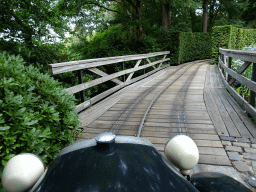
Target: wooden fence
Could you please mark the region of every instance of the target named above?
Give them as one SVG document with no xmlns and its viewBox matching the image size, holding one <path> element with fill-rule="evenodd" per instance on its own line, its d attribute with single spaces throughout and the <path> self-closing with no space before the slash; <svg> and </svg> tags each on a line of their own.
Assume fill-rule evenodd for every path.
<svg viewBox="0 0 256 192">
<path fill-rule="evenodd" d="M 112 57 L 100 58 L 75 61 L 60 63 L 53 64 L 49 64 L 49 66 L 53 75 L 67 72 L 78 71 L 79 85 L 78 85 L 65 89 L 69 94 L 74 93 L 80 92 L 81 96 L 82 103 L 76 106 L 76 111 L 80 112 L 88 107 L 120 89 L 126 86 L 142 79 L 168 66 L 162 66 L 162 64 L 171 59 L 165 57 L 171 52 L 167 51 L 162 52 L 158 52 L 146 54 L 131 55 Z M 105 82 L 110 80 L 114 82 L 118 85 L 94 97 L 89 100 L 85 101 L 84 90 L 94 86 Z M 132 68 L 117 72 L 110 75 L 98 69 L 97 67 L 117 63 L 121 63 L 127 61 L 131 61 L 133 60 L 138 60 L 134 67 Z M 86 69 L 100 76 L 100 78 L 87 82 L 83 82 L 82 71 Z M 153 70 L 147 73 L 132 79 L 133 75 L 137 71 L 148 68 L 149 67 L 153 67 Z M 153 62 L 148 59 L 151 57 L 160 56 L 163 55 L 163 59 Z M 126 80 L 122 81 L 117 78 L 126 74 L 130 74 Z M 140 66 L 143 59 L 149 63 L 144 65 Z M 155 65 L 160 64 L 157 66 Z"/>
<path fill-rule="evenodd" d="M 256 81 L 256 76 L 255 72 L 256 68 L 256 52 L 254 51 L 232 50 L 219 48 L 220 55 L 219 58 L 219 62 L 218 66 L 220 71 L 222 80 L 225 86 L 229 92 L 244 109 L 256 120 L 255 100 L 256 84 L 255 79 Z M 249 103 L 232 88 L 231 86 L 236 80 L 250 89 L 250 99 Z M 245 62 L 243 64 L 240 68 L 240 69 L 236 72 L 231 69 L 232 62 L 232 58 L 239 59 Z M 249 67 L 251 63 L 253 63 L 253 67 L 252 76 L 251 80 L 243 76 L 242 73 Z M 228 66 L 227 63 L 227 57 L 228 59 Z"/>
</svg>

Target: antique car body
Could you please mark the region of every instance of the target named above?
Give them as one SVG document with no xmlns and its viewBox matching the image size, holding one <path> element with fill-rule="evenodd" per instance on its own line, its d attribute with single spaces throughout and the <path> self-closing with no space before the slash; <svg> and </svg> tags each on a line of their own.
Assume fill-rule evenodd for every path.
<svg viewBox="0 0 256 192">
<path fill-rule="evenodd" d="M 40 178 L 28 191 L 42 192 L 71 191 L 100 192 L 150 192 L 159 191 L 163 192 L 167 191 L 180 192 L 186 191 L 190 192 L 197 191 L 227 191 L 226 189 L 233 191 L 250 191 L 247 187 L 232 178 L 222 174 L 209 173 L 195 174 L 190 183 L 170 161 L 158 152 L 151 142 L 142 138 L 127 136 L 116 136 L 112 134 L 106 133 L 97 136 L 96 138 L 83 141 L 70 146 L 63 149 Z"/>
</svg>

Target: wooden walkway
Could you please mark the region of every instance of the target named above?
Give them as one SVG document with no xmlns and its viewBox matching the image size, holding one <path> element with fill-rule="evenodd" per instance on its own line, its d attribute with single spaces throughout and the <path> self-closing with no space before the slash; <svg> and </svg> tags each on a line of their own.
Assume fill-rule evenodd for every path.
<svg viewBox="0 0 256 192">
<path fill-rule="evenodd" d="M 117 92 L 106 99 L 83 112 L 79 114 L 80 120 L 82 123 L 83 131 L 77 139 L 78 142 L 85 139 L 94 138 L 98 133 L 105 132 L 112 132 L 118 135 L 125 135 L 134 136 L 136 135 L 143 116 L 149 104 L 158 92 L 171 81 L 177 77 L 185 70 L 190 67 L 183 75 L 163 92 L 153 105 L 148 115 L 141 133 L 141 137 L 147 139 L 153 143 L 160 153 L 163 153 L 166 142 L 173 136 L 179 134 L 185 134 L 191 137 L 198 146 L 200 155 L 199 164 L 220 165 L 230 166 L 231 163 L 222 144 L 221 140 L 231 136 L 237 138 L 244 139 L 256 137 L 256 127 L 227 92 L 223 86 L 216 65 L 210 65 L 210 60 L 205 60 L 187 63 L 177 66 L 172 66 L 158 72 L 143 80 L 129 86 Z"/>
</svg>

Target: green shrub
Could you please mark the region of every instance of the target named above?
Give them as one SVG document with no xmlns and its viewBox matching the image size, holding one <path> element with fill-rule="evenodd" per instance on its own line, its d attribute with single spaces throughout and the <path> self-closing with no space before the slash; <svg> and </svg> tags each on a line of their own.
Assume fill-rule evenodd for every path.
<svg viewBox="0 0 256 192">
<path fill-rule="evenodd" d="M 76 134 L 79 126 L 78 116 L 75 111 L 75 100 L 73 95 L 69 95 L 63 91 L 63 86 L 47 74 L 43 74 L 39 72 L 39 69 L 32 66 L 25 66 L 25 63 L 20 56 L 9 55 L 5 52 L 0 53 L 0 139 L 1 143 L 0 148 L 0 154 L 1 164 L 0 168 L 5 165 L 8 160 L 15 155 L 24 152 L 32 153 L 39 156 L 45 164 L 48 164 L 57 154 L 62 148 L 70 144 L 74 143 Z"/>
<path fill-rule="evenodd" d="M 206 33 L 196 32 L 195 33 L 189 32 L 172 32 L 168 34 L 168 38 L 170 54 L 170 61 L 172 64 L 176 64 L 185 63 L 185 62 L 197 60 L 210 58 L 211 56 L 211 35 L 210 33 Z"/>
<path fill-rule="evenodd" d="M 249 29 L 237 28 L 231 25 L 227 25 L 229 26 L 217 26 L 213 27 L 212 32 L 212 61 L 214 64 L 218 64 L 219 48 L 233 49 L 237 49 L 240 50 L 244 47 L 251 45 L 251 44 L 256 42 L 256 30 L 254 29 Z"/>
<path fill-rule="evenodd" d="M 210 33 L 205 33 L 197 32 L 191 33 L 193 32 L 180 32 L 180 37 L 179 56 L 179 63 L 184 63 L 190 61 L 198 60 L 207 59 L 211 57 L 211 38 Z"/>
</svg>

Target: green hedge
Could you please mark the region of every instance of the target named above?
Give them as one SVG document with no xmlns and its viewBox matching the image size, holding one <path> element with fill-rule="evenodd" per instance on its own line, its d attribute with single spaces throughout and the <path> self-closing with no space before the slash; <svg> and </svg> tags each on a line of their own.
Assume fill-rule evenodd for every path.
<svg viewBox="0 0 256 192">
<path fill-rule="evenodd" d="M 179 63 L 183 63 L 189 61 L 199 60 L 203 59 L 207 59 L 211 57 L 211 37 L 209 33 L 202 33 L 198 32 L 194 33 L 190 32 L 180 32 L 180 36 L 179 57 Z"/>
<path fill-rule="evenodd" d="M 190 32 L 175 32 L 170 34 L 169 33 L 170 53 L 170 62 L 173 64 L 179 64 L 190 61 L 205 59 L 211 58 L 211 34 L 209 33 L 202 33 L 198 32 L 194 33 Z"/>
<path fill-rule="evenodd" d="M 9 55 L 5 52 L 0 53 L 0 139 L 1 143 L 0 148 L 0 157 L 1 161 L 0 168 L 0 173 L 2 168 L 10 158 L 17 154 L 25 152 L 36 154 L 47 164 L 53 159 L 62 148 L 70 144 L 74 143 L 76 134 L 75 134 L 78 129 L 79 125 L 78 115 L 75 111 L 75 99 L 73 95 L 70 95 L 63 91 L 63 88 L 58 81 L 54 80 L 49 74 L 44 74 L 40 73 L 38 68 L 31 66 L 25 66 L 25 63 L 20 56 Z"/>
<path fill-rule="evenodd" d="M 213 27 L 212 32 L 212 62 L 216 64 L 218 62 L 219 48 L 233 49 L 237 49 L 240 50 L 245 47 L 251 45 L 251 44 L 256 42 L 256 30 L 254 29 L 249 29 L 237 28 L 231 25 L 227 25 L 229 26 L 217 26 Z"/>
</svg>

